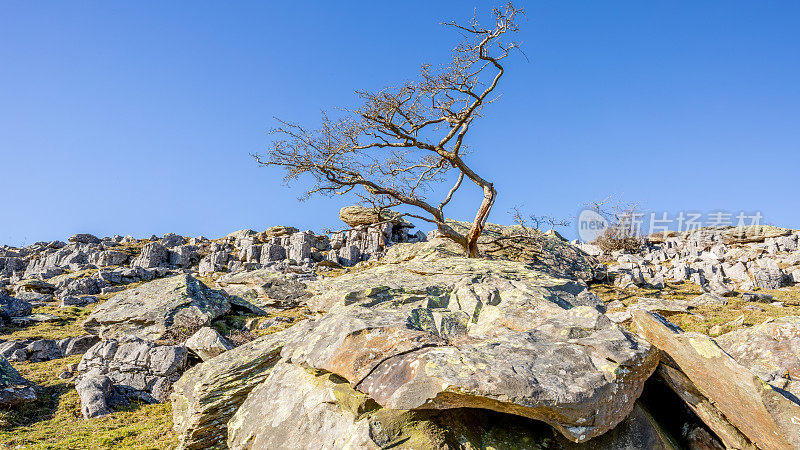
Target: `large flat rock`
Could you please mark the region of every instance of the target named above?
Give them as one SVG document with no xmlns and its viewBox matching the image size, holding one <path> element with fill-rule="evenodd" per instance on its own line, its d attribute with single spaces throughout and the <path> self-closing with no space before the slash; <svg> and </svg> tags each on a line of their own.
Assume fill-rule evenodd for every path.
<svg viewBox="0 0 800 450">
<path fill-rule="evenodd" d="M 219 292 L 208 288 L 203 283 L 188 275 L 179 275 L 149 282 L 135 288 L 123 291 L 95 308 L 83 325 L 85 330 L 104 339 L 120 338 L 127 335 L 131 335 L 148 340 L 160 340 L 181 329 L 197 328 L 227 313 L 231 306 L 226 296 Z"/>
<path fill-rule="evenodd" d="M 612 431 L 585 443 L 577 444 L 566 439 L 544 424 L 520 417 L 478 409 L 422 410 L 395 410 L 381 407 L 366 395 L 355 390 L 343 379 L 328 372 L 306 369 L 292 364 L 278 363 L 266 381 L 253 390 L 228 424 L 229 433 L 228 444 L 231 449 L 295 448 L 302 444 L 303 448 L 361 448 L 365 449 L 402 448 L 424 449 L 433 448 L 465 448 L 595 450 L 667 449 L 671 448 L 644 410 L 636 406 L 628 417 Z"/>
</svg>

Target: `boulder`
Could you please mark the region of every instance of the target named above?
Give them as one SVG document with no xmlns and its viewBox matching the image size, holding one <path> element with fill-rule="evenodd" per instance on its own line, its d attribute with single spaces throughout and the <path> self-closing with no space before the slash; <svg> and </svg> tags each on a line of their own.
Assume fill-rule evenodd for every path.
<svg viewBox="0 0 800 450">
<path fill-rule="evenodd" d="M 312 284 L 318 294 L 307 302 L 312 309 L 328 312 L 324 317 L 293 326 L 306 330 L 285 345 L 281 356 L 288 362 L 334 373 L 346 379 L 355 389 L 370 396 L 385 409 L 411 409 L 482 408 L 548 422 L 572 441 L 583 442 L 612 429 L 631 412 L 634 402 L 657 363 L 658 355 L 649 345 L 610 321 L 597 309 L 596 300 L 583 294 L 586 286 L 574 281 L 552 277 L 520 262 L 465 258 L 452 254 L 435 242 L 420 244 L 399 244 L 392 247 L 381 265 Z"/>
<path fill-rule="evenodd" d="M 0 357 L 0 408 L 5 409 L 16 407 L 22 404 L 33 401 L 37 399 L 36 386 L 32 383 L 21 376 L 9 363 L 5 358 Z"/>
<path fill-rule="evenodd" d="M 266 381 L 253 390 L 228 424 L 229 434 L 227 444 L 230 449 L 259 448 L 294 448 L 301 442 L 305 448 L 358 448 L 371 449 L 394 448 L 548 448 L 592 450 L 667 449 L 672 448 L 644 410 L 636 406 L 628 417 L 612 431 L 582 444 L 572 443 L 543 423 L 516 416 L 479 409 L 422 410 L 408 411 L 383 408 L 367 396 L 354 389 L 343 379 L 327 372 L 306 369 L 290 364 L 278 363 Z"/>
<path fill-rule="evenodd" d="M 284 308 L 297 306 L 310 296 L 305 283 L 269 269 L 261 269 L 253 271 L 246 271 L 222 275 L 216 280 L 216 284 L 229 295 L 239 297 L 259 307 L 275 307 Z"/>
<path fill-rule="evenodd" d="M 638 298 L 636 303 L 630 306 L 630 310 L 641 310 L 653 312 L 657 312 L 663 314 L 671 314 L 684 313 L 688 312 L 689 306 L 689 302 L 682 300 L 670 300 L 654 298 Z"/>
<path fill-rule="evenodd" d="M 30 315 L 32 311 L 32 307 L 30 303 L 10 296 L 0 289 L 0 317 L 7 318 L 13 318 L 22 317 Z"/>
<path fill-rule="evenodd" d="M 98 297 L 87 295 L 82 296 L 69 296 L 62 298 L 60 305 L 61 308 L 74 306 L 77 307 L 82 307 L 94 303 L 98 301 Z"/>
<path fill-rule="evenodd" d="M 102 241 L 99 238 L 91 234 L 83 233 L 74 235 L 67 240 L 72 243 L 91 244 L 98 244 Z"/>
<path fill-rule="evenodd" d="M 287 338 L 292 336 L 294 327 L 285 331 L 265 336 L 225 352 L 209 361 L 197 365 L 186 371 L 180 379 L 174 384 L 171 396 L 174 422 L 180 449 L 224 448 L 227 437 L 227 422 L 252 390 L 267 378 L 270 371 L 279 358 L 280 351 Z"/>
<path fill-rule="evenodd" d="M 696 308 L 701 307 L 726 306 L 728 302 L 723 296 L 712 293 L 705 293 L 689 300 L 689 305 Z"/>
<path fill-rule="evenodd" d="M 277 237 L 281 237 L 288 236 L 299 231 L 297 228 L 285 226 L 274 226 L 267 229 L 263 232 L 261 234 L 263 240 L 268 240 Z"/>
<path fill-rule="evenodd" d="M 81 400 L 81 411 L 84 419 L 90 419 L 104 416 L 110 414 L 114 406 L 123 406 L 128 404 L 127 398 L 120 393 L 114 386 L 112 381 L 108 376 L 104 375 L 96 368 L 86 373 L 76 379 L 75 388 Z"/>
<path fill-rule="evenodd" d="M 156 280 L 121 292 L 94 309 L 83 325 L 85 331 L 105 339 L 131 335 L 150 340 L 162 339 L 179 330 L 200 327 L 228 312 L 231 306 L 229 301 L 222 293 L 210 289 L 199 281 L 188 275 L 179 275 L 173 277 Z"/>
<path fill-rule="evenodd" d="M 753 271 L 754 282 L 756 286 L 766 289 L 777 289 L 781 287 L 783 283 L 783 274 L 778 265 L 773 259 L 767 258 L 763 258 L 756 260 L 757 266 Z"/>
<path fill-rule="evenodd" d="M 800 427 L 796 423 L 800 415 L 800 406 L 774 390 L 726 353 L 709 337 L 702 334 L 685 332 L 659 315 L 641 310 L 633 310 L 636 326 L 642 336 L 667 355 L 662 360 L 662 365 L 670 367 L 689 380 L 695 391 L 702 395 L 703 403 L 713 406 L 717 410 L 700 417 L 729 446 L 735 447 L 741 443 L 727 439 L 733 427 L 753 445 L 767 449 L 791 449 L 800 447 Z M 685 388 L 672 383 L 673 390 L 680 395 Z"/>
<path fill-rule="evenodd" d="M 64 357 L 81 354 L 83 354 L 90 348 L 99 342 L 99 337 L 92 335 L 86 335 L 82 336 L 61 339 L 56 342 L 60 349 Z"/>
<path fill-rule="evenodd" d="M 228 339 L 221 335 L 215 330 L 209 327 L 203 327 L 190 337 L 185 344 L 187 348 L 196 354 L 204 361 L 211 359 L 229 350 L 235 347 Z"/>
<path fill-rule="evenodd" d="M 183 346 L 161 346 L 149 341 L 129 336 L 119 340 L 113 339 L 99 342 L 90 348 L 83 356 L 77 368 L 77 381 L 86 378 L 108 377 L 114 386 L 116 392 L 128 397 L 151 403 L 165 401 L 172 385 L 180 376 L 187 367 L 187 349 Z"/>
<path fill-rule="evenodd" d="M 380 222 L 384 222 L 388 221 L 393 223 L 400 224 L 404 221 L 400 214 L 387 209 L 380 211 L 374 208 L 369 208 L 357 205 L 344 207 L 339 211 L 339 218 L 349 226 L 354 227 L 361 225 L 372 225 Z"/>
<path fill-rule="evenodd" d="M 185 242 L 185 238 L 179 235 L 171 233 L 167 233 L 161 240 L 161 245 L 167 248 L 171 248 L 183 245 Z"/>
<path fill-rule="evenodd" d="M 169 260 L 169 254 L 167 248 L 159 242 L 152 242 L 144 245 L 139 256 L 138 256 L 131 261 L 131 266 L 136 267 L 151 268 L 164 266 L 168 264 Z"/>
</svg>

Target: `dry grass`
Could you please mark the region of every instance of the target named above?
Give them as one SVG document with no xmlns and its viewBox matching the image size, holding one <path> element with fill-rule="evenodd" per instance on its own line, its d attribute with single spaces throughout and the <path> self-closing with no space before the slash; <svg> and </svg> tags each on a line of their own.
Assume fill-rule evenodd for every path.
<svg viewBox="0 0 800 450">
<path fill-rule="evenodd" d="M 52 322 L 43 322 L 24 327 L 8 326 L 0 329 L 0 339 L 6 340 L 19 339 L 60 339 L 88 334 L 81 326 L 82 323 L 92 310 L 98 303 L 84 307 L 71 307 L 63 308 L 52 306 L 40 307 L 34 308 L 33 313 L 46 313 L 58 316 L 60 320 Z"/>
</svg>

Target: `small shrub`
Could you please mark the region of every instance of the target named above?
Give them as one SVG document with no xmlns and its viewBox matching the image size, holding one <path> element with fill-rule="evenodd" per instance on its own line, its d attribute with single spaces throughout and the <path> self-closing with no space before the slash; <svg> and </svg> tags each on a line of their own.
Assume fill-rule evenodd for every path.
<svg viewBox="0 0 800 450">
<path fill-rule="evenodd" d="M 634 253 L 638 252 L 643 248 L 645 241 L 643 237 L 634 233 L 626 227 L 614 226 L 609 226 L 593 243 L 597 245 L 606 253 L 621 250 L 630 253 Z"/>
</svg>

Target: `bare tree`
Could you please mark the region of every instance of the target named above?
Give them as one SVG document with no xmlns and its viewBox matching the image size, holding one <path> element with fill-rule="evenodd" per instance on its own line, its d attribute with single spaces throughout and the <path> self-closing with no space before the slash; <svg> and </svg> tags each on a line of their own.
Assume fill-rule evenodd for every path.
<svg viewBox="0 0 800 450">
<path fill-rule="evenodd" d="M 337 195 L 356 193 L 363 201 L 385 208 L 405 204 L 421 209 L 422 213 L 405 215 L 434 223 L 443 235 L 461 244 L 470 258 L 478 255 L 477 244 L 497 195 L 493 184 L 480 176 L 464 160 L 467 147 L 464 140 L 474 120 L 480 117 L 483 107 L 498 98 L 492 95 L 504 73 L 502 62 L 519 45 L 503 39 L 506 33 L 519 31 L 515 19 L 524 13 L 509 3 L 505 8 L 493 10 L 494 28 L 482 28 L 475 18 L 466 26 L 453 22 L 443 24 L 459 31 L 465 39 L 453 50 L 450 63 L 440 68 L 423 65 L 418 80 L 375 92 L 356 91 L 364 104 L 356 110 L 343 110 L 343 114 L 334 118 L 323 112 L 321 128 L 313 129 L 278 119 L 280 126 L 271 132 L 279 136 L 266 155 L 253 155 L 259 164 L 285 167 L 287 182 L 307 174 L 316 181 L 303 198 L 314 194 Z M 463 235 L 447 223 L 443 212 L 466 177 L 483 190 L 483 198 L 469 230 Z M 443 182 L 451 168 L 459 172 L 455 183 L 438 204 L 426 198 L 435 183 Z"/>
</svg>

